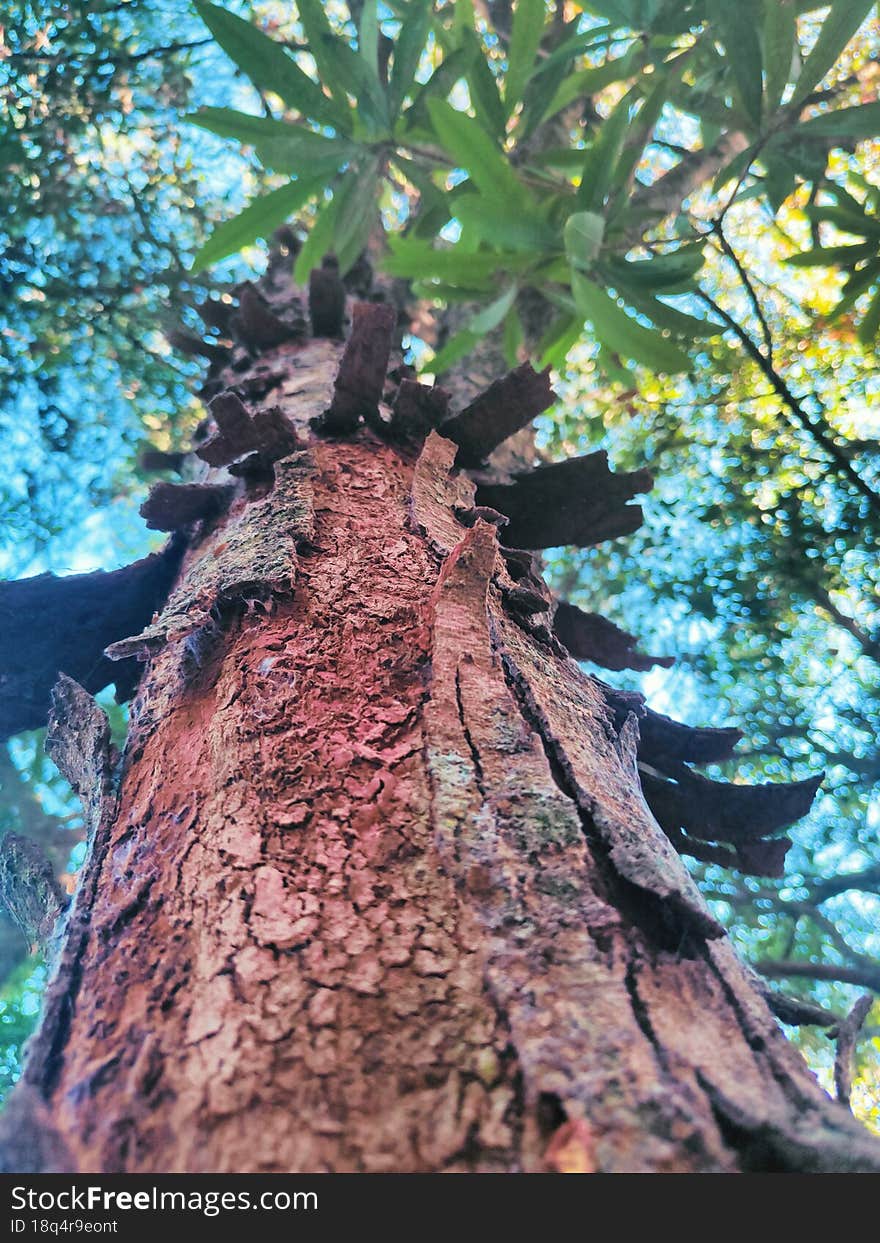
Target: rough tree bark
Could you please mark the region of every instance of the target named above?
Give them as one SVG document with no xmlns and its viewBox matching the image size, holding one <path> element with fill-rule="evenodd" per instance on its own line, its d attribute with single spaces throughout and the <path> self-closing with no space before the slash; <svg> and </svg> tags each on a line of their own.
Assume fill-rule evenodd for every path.
<svg viewBox="0 0 880 1243">
<path fill-rule="evenodd" d="M 245 291 L 233 329 L 240 344 L 212 369 L 213 431 L 197 448 L 207 473 L 184 485 L 159 484 L 144 509 L 152 525 L 178 530 L 161 562 L 140 563 L 115 583 L 50 580 L 8 585 L 0 600 L 6 633 L 17 637 L 32 703 L 42 703 L 71 646 L 28 649 L 28 592 L 86 593 L 112 660 L 146 661 L 123 757 L 111 752 L 104 715 L 80 684 L 63 676 L 55 688 L 48 746 L 82 797 L 91 841 L 41 1023 L 2 1125 L 4 1170 L 139 1171 L 691 1171 L 880 1169 L 877 1143 L 815 1084 L 696 889 L 674 845 L 768 874 L 782 867 L 782 828 L 806 811 L 815 787 L 720 787 L 690 768 L 730 753 L 737 731 L 681 727 L 582 672 L 553 631 L 554 606 L 529 554 L 507 546 L 506 529 L 522 548 L 601 540 L 633 529 L 640 512 L 627 501 L 651 480 L 611 473 L 600 455 L 511 479 L 481 470 L 481 462 L 550 400 L 547 381 L 524 367 L 448 422 L 444 394 L 386 374 L 391 323 L 385 307 L 357 306 L 348 344 L 305 336 L 302 315 L 269 289 Z M 622 666 L 633 656 L 633 637 L 567 607 L 559 630 L 571 651 Z M 6 729 L 21 728 L 22 685 L 8 684 Z M 164 606 L 152 598 L 161 563 L 177 575 Z M 127 636 L 132 607 L 143 628 Z"/>
</svg>

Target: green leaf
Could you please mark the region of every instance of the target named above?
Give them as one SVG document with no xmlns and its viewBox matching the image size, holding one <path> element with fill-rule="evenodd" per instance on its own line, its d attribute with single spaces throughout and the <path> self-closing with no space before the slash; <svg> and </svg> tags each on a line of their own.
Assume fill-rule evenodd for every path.
<svg viewBox="0 0 880 1243">
<path fill-rule="evenodd" d="M 431 99 L 427 105 L 435 132 L 446 150 L 458 166 L 466 170 L 477 188 L 487 200 L 499 201 L 503 204 L 525 203 L 528 197 L 509 162 L 482 127 L 473 119 L 444 101 Z"/>
<path fill-rule="evenodd" d="M 307 240 L 297 259 L 294 273 L 296 282 L 305 284 L 312 269 L 318 267 L 325 254 L 333 250 L 339 261 L 340 271 L 344 274 L 357 259 L 365 245 L 375 221 L 377 178 L 377 167 L 374 160 L 368 166 L 351 168 L 340 178 L 334 188 L 332 200 L 321 205 L 310 230 Z"/>
<path fill-rule="evenodd" d="M 688 369 L 689 361 L 686 354 L 658 333 L 642 326 L 597 285 L 575 272 L 572 276 L 572 289 L 579 312 L 592 323 L 597 337 L 603 344 L 626 359 L 632 359 L 660 372 L 679 373 Z"/>
<path fill-rule="evenodd" d="M 195 8 L 220 46 L 257 88 L 275 93 L 288 105 L 321 124 L 349 131 L 351 118 L 347 107 L 341 108 L 326 96 L 320 86 L 305 74 L 282 47 L 249 22 L 205 0 L 195 0 Z"/>
<path fill-rule="evenodd" d="M 632 105 L 631 93 L 629 91 L 618 103 L 608 118 L 604 120 L 594 140 L 586 152 L 576 199 L 583 208 L 591 210 L 601 210 L 612 182 L 614 171 L 620 156 L 629 125 Z"/>
<path fill-rule="evenodd" d="M 627 187 L 644 153 L 646 145 L 652 140 L 656 126 L 672 88 L 681 77 L 690 58 L 690 51 L 685 51 L 655 73 L 650 80 L 656 82 L 646 96 L 626 137 L 613 177 L 613 185 L 622 188 Z"/>
<path fill-rule="evenodd" d="M 600 251 L 605 231 L 605 222 L 602 216 L 594 212 L 587 211 L 574 213 L 566 220 L 563 233 L 566 254 L 572 266 L 584 271 L 588 271 Z"/>
<path fill-rule="evenodd" d="M 857 335 L 860 342 L 866 346 L 872 344 L 880 326 L 880 288 L 874 295 L 857 330 Z"/>
<path fill-rule="evenodd" d="M 455 202 L 452 212 L 462 225 L 463 232 L 498 249 L 529 253 L 532 257 L 558 248 L 558 234 L 542 219 L 522 211 L 505 210 L 495 202 L 488 202 L 479 195 L 467 194 Z"/>
<path fill-rule="evenodd" d="M 347 41 L 334 33 L 326 16 L 321 0 L 298 0 L 297 7 L 310 52 L 315 61 L 319 76 L 322 82 L 337 100 L 345 102 L 348 94 L 354 95 L 359 105 L 359 115 L 373 137 L 379 136 L 390 124 L 387 99 L 378 76 L 378 66 L 375 61 L 371 64 L 353 49 Z"/>
<path fill-rule="evenodd" d="M 481 42 L 473 30 L 464 30 L 462 34 L 462 46 L 468 53 L 467 82 L 476 117 L 487 131 L 496 139 L 503 139 L 506 123 L 506 115 L 498 84 L 484 52 Z"/>
<path fill-rule="evenodd" d="M 645 58 L 640 46 L 634 46 L 621 56 L 603 65 L 578 71 L 563 79 L 541 113 L 535 117 L 534 124 L 547 120 L 578 99 L 589 99 L 606 86 L 632 77 L 641 66 Z"/>
<path fill-rule="evenodd" d="M 189 271 L 198 273 L 220 260 L 250 244 L 258 238 L 268 238 L 272 232 L 310 199 L 323 191 L 325 179 L 321 176 L 310 179 L 300 179 L 262 196 L 252 202 L 237 216 L 218 225 L 194 258 Z"/>
<path fill-rule="evenodd" d="M 378 60 L 379 29 L 377 0 L 364 0 L 358 30 L 358 50 L 363 60 L 373 72 L 377 72 Z"/>
<path fill-rule="evenodd" d="M 756 125 L 760 125 L 763 89 L 761 44 L 758 35 L 758 9 L 753 0 L 709 0 L 708 11 L 710 20 L 724 46 L 727 60 L 730 66 L 740 99 L 749 117 Z"/>
<path fill-rule="evenodd" d="M 508 56 L 508 65 L 505 77 L 504 96 L 506 112 L 509 117 L 522 97 L 524 89 L 533 68 L 543 31 L 545 14 L 544 0 L 517 0 L 514 12 Z"/>
<path fill-rule="evenodd" d="M 668 292 L 677 287 L 690 285 L 697 273 L 703 267 L 704 259 L 701 245 L 679 247 L 676 251 L 644 260 L 630 261 L 613 257 L 605 265 L 614 281 L 623 281 L 629 287 L 645 290 L 664 290 Z"/>
<path fill-rule="evenodd" d="M 562 368 L 569 352 L 581 337 L 583 326 L 582 321 L 568 312 L 563 312 L 553 320 L 539 341 L 535 350 L 541 369 L 550 366 L 558 369 Z"/>
<path fill-rule="evenodd" d="M 432 0 L 415 0 L 406 11 L 402 26 L 394 44 L 389 86 L 389 105 L 392 116 L 397 116 L 408 92 L 412 88 L 427 38 L 431 16 Z"/>
<path fill-rule="evenodd" d="M 506 363 L 509 368 L 515 367 L 519 360 L 519 353 L 524 341 L 524 331 L 515 304 L 510 309 L 504 323 L 503 340 L 502 344 Z"/>
<path fill-rule="evenodd" d="M 765 95 L 768 112 L 773 112 L 778 107 L 792 71 L 792 64 L 797 45 L 797 14 L 794 0 L 769 0 L 765 5 L 764 38 L 764 55 L 766 74 Z"/>
<path fill-rule="evenodd" d="M 880 220 L 869 217 L 863 213 L 859 213 L 846 206 L 821 204 L 807 205 L 803 210 L 808 219 L 817 223 L 829 223 L 842 231 L 863 236 L 880 236 Z"/>
<path fill-rule="evenodd" d="M 791 103 L 800 104 L 820 82 L 834 65 L 873 7 L 873 0 L 834 0 L 830 7 L 815 44 L 805 61 L 797 81 Z"/>
<path fill-rule="evenodd" d="M 472 318 L 467 329 L 481 336 L 491 332 L 503 321 L 514 304 L 518 290 L 517 285 L 512 285 L 484 309 Z"/>
<path fill-rule="evenodd" d="M 480 313 L 472 318 L 464 329 L 451 338 L 441 350 L 434 355 L 427 366 L 433 373 L 438 375 L 443 373 L 474 348 L 481 338 L 498 326 L 506 317 L 513 307 L 517 292 L 517 286 L 511 286 Z"/>
<path fill-rule="evenodd" d="M 304 167 L 309 173 L 334 171 L 354 156 L 359 148 L 345 139 L 332 138 L 299 126 L 265 117 L 241 113 L 225 108 L 207 108 L 182 118 L 221 137 L 233 138 L 256 148 L 266 166 L 281 172 L 299 173 Z"/>
<path fill-rule="evenodd" d="M 520 267 L 529 263 L 529 257 L 502 253 L 471 253 L 456 247 L 436 248 L 429 242 L 408 237 L 392 236 L 388 238 L 391 253 L 383 260 L 383 270 L 392 275 L 428 280 L 434 278 L 469 289 L 487 288 L 491 286 L 491 278 L 499 271 L 510 270 L 517 260 Z"/>
<path fill-rule="evenodd" d="M 436 353 L 426 365 L 426 369 L 435 375 L 441 375 L 472 350 L 480 340 L 480 335 L 466 330 L 462 330 L 451 338 L 440 351 Z"/>
<path fill-rule="evenodd" d="M 819 247 L 787 257 L 785 262 L 791 266 L 800 267 L 808 267 L 819 266 L 832 267 L 836 266 L 849 267 L 874 253 L 876 248 L 873 243 L 867 242 L 825 248 Z"/>
<path fill-rule="evenodd" d="M 819 137 L 836 137 L 858 140 L 876 137 L 880 132 L 880 102 L 875 101 L 824 113 L 821 115 L 800 123 L 798 127 L 798 136 L 810 138 Z"/>
<path fill-rule="evenodd" d="M 638 311 L 647 316 L 656 327 L 667 330 L 686 340 L 696 340 L 718 336 L 725 331 L 724 326 L 707 319 L 702 319 L 689 314 L 667 304 L 645 292 L 627 289 L 626 297 Z"/>
</svg>

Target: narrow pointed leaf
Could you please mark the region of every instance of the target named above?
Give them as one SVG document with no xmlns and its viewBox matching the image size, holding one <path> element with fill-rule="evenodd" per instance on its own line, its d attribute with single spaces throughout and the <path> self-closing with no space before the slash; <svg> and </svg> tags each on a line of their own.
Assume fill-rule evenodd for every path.
<svg viewBox="0 0 880 1243">
<path fill-rule="evenodd" d="M 778 106 L 791 74 L 793 57 L 797 46 L 797 15 L 795 0 L 773 0 L 765 5 L 764 40 L 764 52 L 766 76 L 765 95 L 768 113 L 774 111 Z"/>
<path fill-rule="evenodd" d="M 286 220 L 312 197 L 321 192 L 325 181 L 322 177 L 298 180 L 260 197 L 251 203 L 237 216 L 219 225 L 204 244 L 192 262 L 191 272 L 200 272 L 220 259 L 238 251 L 258 238 L 268 238 L 272 231 Z"/>
<path fill-rule="evenodd" d="M 626 359 L 632 359 L 660 372 L 678 373 L 688 369 L 689 361 L 685 353 L 658 333 L 641 325 L 596 284 L 575 272 L 572 276 L 572 289 L 578 309 L 593 325 L 596 335 L 603 344 Z"/>
<path fill-rule="evenodd" d="M 508 67 L 505 77 L 504 98 L 506 111 L 509 116 L 522 97 L 525 86 L 532 71 L 543 32 L 545 9 L 544 0 L 517 0 L 514 12 L 508 58 Z"/>
<path fill-rule="evenodd" d="M 760 123 L 763 91 L 762 72 L 762 56 L 757 23 L 758 8 L 753 0 L 709 0 L 708 10 L 711 21 L 723 44 L 740 99 L 750 119 L 756 125 Z"/>
<path fill-rule="evenodd" d="M 249 22 L 205 0 L 195 0 L 195 8 L 221 47 L 257 88 L 277 94 L 286 104 L 314 120 L 347 131 L 350 126 L 348 108 L 342 109 L 325 95 L 321 87 L 305 74 L 281 46 Z"/>
<path fill-rule="evenodd" d="M 791 103 L 801 103 L 827 74 L 870 12 L 873 6 L 872 0 L 833 0 L 815 44 L 805 61 L 798 79 Z"/>
</svg>

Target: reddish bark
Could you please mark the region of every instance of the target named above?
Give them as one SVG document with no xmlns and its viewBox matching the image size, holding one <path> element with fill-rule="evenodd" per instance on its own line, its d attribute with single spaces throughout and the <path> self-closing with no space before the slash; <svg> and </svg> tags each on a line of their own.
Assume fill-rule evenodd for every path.
<svg viewBox="0 0 880 1243">
<path fill-rule="evenodd" d="M 519 554 L 501 555 L 491 511 L 474 509 L 474 483 L 454 469 L 457 444 L 432 432 L 419 456 L 354 423 L 353 365 L 343 372 L 348 440 L 323 439 L 313 423 L 331 407 L 341 345 L 283 341 L 260 365 L 219 377 L 247 393 L 250 380 L 277 377 L 263 393 L 303 446 L 270 464 L 271 478 L 241 476 L 228 515 L 198 529 L 167 605 L 140 635 L 113 644 L 113 656 L 148 658 L 116 791 L 99 709 L 71 683 L 61 684 L 51 736 L 57 762 L 78 784 L 90 814 L 91 844 L 41 1029 L 6 1121 L 3 1168 L 95 1171 L 600 1170 L 690 1171 L 880 1169 L 877 1144 L 818 1088 L 785 1038 L 644 800 L 638 776 L 639 713 L 654 764 L 732 746 L 731 731 L 688 732 L 613 693 L 577 668 L 542 621 L 550 605 Z M 630 520 L 632 487 L 594 462 L 589 524 L 603 534 Z M 249 297 L 249 341 L 275 313 Z M 598 492 L 610 477 L 606 514 Z"/>
</svg>

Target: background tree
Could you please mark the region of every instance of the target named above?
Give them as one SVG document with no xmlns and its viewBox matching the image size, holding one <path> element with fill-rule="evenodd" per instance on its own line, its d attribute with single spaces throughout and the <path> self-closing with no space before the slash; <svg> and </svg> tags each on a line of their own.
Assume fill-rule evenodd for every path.
<svg viewBox="0 0 880 1243">
<path fill-rule="evenodd" d="M 405 119 L 387 133 L 381 96 L 394 103 L 395 47 L 387 95 L 363 66 L 372 64 L 369 6 L 362 15 L 358 56 L 320 24 L 320 9 L 302 14 L 305 28 L 293 37 L 316 58 L 331 104 L 317 101 L 273 52 L 203 5 L 204 15 L 270 100 L 275 87 L 299 94 L 303 108 L 327 109 L 355 83 L 358 113 L 315 116 L 322 129 L 278 128 L 274 117 L 243 121 L 217 109 L 200 119 L 212 128 L 250 138 L 266 165 L 288 171 L 307 155 L 313 183 L 298 178 L 219 232 L 200 257 L 203 263 L 276 224 L 323 186 L 329 166 L 341 170 L 332 198 L 326 196 L 298 265 L 301 276 L 332 246 L 348 269 L 370 240 L 375 262 L 381 253 L 377 218 L 405 231 L 381 266 L 410 285 L 407 297 L 424 299 L 414 322 L 426 324 L 424 300 L 475 309 L 435 316 L 435 328 L 422 330 L 444 344 L 432 367 L 443 371 L 489 333 L 482 366 L 466 369 L 488 378 L 500 348 L 514 362 L 523 343 L 560 362 L 586 316 L 601 347 L 598 362 L 611 398 L 647 383 L 640 362 L 660 372 L 686 371 L 695 333 L 721 337 L 711 324 L 694 325 L 700 300 L 729 335 L 696 356 L 716 373 L 725 364 L 733 373 L 728 390 L 752 398 L 755 380 L 729 351 L 732 339 L 750 356 L 820 459 L 833 462 L 841 484 L 839 529 L 856 532 L 873 503 L 871 476 L 841 448 L 842 432 L 809 410 L 791 408 L 777 386 L 788 378 L 757 360 L 769 330 L 727 236 L 733 211 L 768 196 L 778 213 L 786 154 L 791 167 L 795 141 L 802 144 L 792 176 L 794 191 L 814 198 L 818 224 L 835 223 L 823 206 L 827 159 L 875 126 L 872 105 L 851 103 L 865 82 L 858 62 L 828 90 L 815 91 L 866 13 L 866 6 L 834 6 L 811 51 L 809 22 L 801 26 L 803 68 L 792 41 L 797 27 L 765 28 L 762 50 L 741 65 L 720 34 L 725 17 L 692 6 L 613 11 L 600 32 L 569 12 L 543 30 L 544 6 L 522 5 L 495 32 L 460 6 L 409 6 L 404 14 L 416 57 L 422 32 L 434 70 L 416 97 L 402 95 Z M 756 316 L 757 338 L 738 332 L 736 296 L 723 287 L 723 263 L 731 264 Z M 634 172 L 655 171 L 658 149 L 679 160 L 647 190 L 629 193 Z M 681 212 L 713 176 L 724 193 L 706 212 Z M 778 45 L 788 49 L 794 83 L 774 99 L 773 73 L 783 58 Z M 799 930 L 804 957 L 815 956 L 816 904 Z M 849 619 L 824 585 L 824 609 L 837 625 Z M 863 285 L 867 313 L 859 321 L 863 338 L 870 336 L 871 281 Z M 750 508 L 726 519 L 738 534 L 750 527 Z M 476 119 L 443 105 L 450 85 L 455 105 L 474 103 Z M 707 232 L 721 259 L 701 268 Z M 454 245 L 439 248 L 427 241 L 442 226 Z M 783 510 L 784 535 L 802 520 L 803 488 L 793 523 Z M 755 430 L 747 424 L 737 449 L 741 462 Z M 822 575 L 808 578 L 809 600 L 823 587 Z M 754 70 L 766 64 L 756 108 Z M 618 582 L 633 585 L 631 564 L 621 566 Z M 559 135 L 559 149 L 546 161 L 549 134 Z M 765 543 L 759 550 L 766 564 L 781 567 Z M 819 129 L 795 121 L 819 111 Z M 814 174 L 801 192 L 795 184 L 804 170 Z M 740 49 L 739 32 L 728 31 L 729 47 Z M 692 116 L 700 115 L 700 133 L 687 132 Z M 704 116 L 722 98 L 724 115 Z M 376 215 L 365 209 L 375 184 Z M 559 86 L 559 67 L 575 70 Z M 557 309 L 549 332 L 547 302 Z"/>
</svg>

